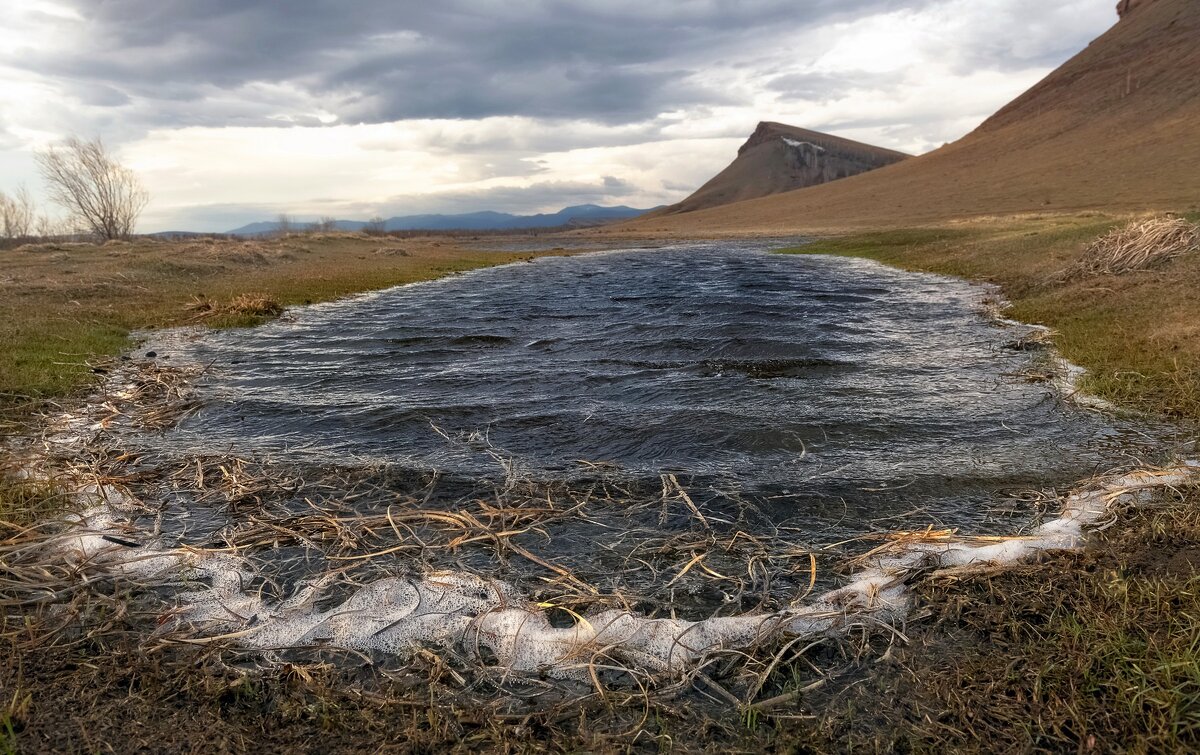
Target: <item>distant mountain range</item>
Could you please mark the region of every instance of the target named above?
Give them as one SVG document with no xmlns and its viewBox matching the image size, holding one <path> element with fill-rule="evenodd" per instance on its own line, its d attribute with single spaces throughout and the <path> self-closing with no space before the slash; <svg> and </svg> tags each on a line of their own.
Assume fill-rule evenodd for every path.
<svg viewBox="0 0 1200 755">
<path fill-rule="evenodd" d="M 609 207 L 586 204 L 568 207 L 553 214 L 519 215 L 489 211 L 461 214 L 431 214 L 391 217 L 384 222 L 384 231 L 507 230 L 601 225 L 605 223 L 633 218 L 650 211 L 623 206 Z M 227 232 L 234 235 L 264 235 L 279 232 L 280 226 L 276 220 L 252 223 Z M 361 231 L 369 225 L 365 221 L 337 220 L 333 225 L 338 231 Z M 306 227 L 307 223 L 297 222 L 296 227 Z"/>
</svg>

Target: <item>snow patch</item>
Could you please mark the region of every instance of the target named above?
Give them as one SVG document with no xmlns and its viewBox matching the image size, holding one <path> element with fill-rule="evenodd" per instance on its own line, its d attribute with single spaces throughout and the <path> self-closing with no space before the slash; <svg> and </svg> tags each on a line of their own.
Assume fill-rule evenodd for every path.
<svg viewBox="0 0 1200 755">
<path fill-rule="evenodd" d="M 788 137 L 782 137 L 782 140 L 788 145 L 794 148 L 810 148 L 819 153 L 825 153 L 826 149 L 814 143 L 795 140 Z"/>
</svg>

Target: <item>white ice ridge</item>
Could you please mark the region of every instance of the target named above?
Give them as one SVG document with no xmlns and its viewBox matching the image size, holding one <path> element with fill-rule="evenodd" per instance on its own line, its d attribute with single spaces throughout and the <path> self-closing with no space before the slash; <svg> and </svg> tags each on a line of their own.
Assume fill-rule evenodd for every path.
<svg viewBox="0 0 1200 755">
<path fill-rule="evenodd" d="M 1055 350 L 1050 358 L 1052 373 L 1051 383 L 1058 395 L 1079 406 L 1103 412 L 1117 412 L 1119 408 L 1105 399 L 1083 392 L 1081 385 L 1087 371 L 1082 367 L 1072 363 L 1063 357 Z M 1007 328 L 1021 329 L 1030 334 L 1038 334 L 1048 340 L 1055 331 L 1044 325 L 1024 323 L 1007 317 L 1003 314 L 1009 305 L 1005 300 L 996 299 L 984 303 L 984 315 L 997 325 Z"/>
<path fill-rule="evenodd" d="M 119 527 L 110 507 L 133 502 L 125 493 L 110 485 L 85 485 L 75 496 L 90 512 L 77 517 L 72 528 L 49 543 L 52 549 L 73 563 L 153 582 L 168 582 L 185 577 L 207 581 L 209 586 L 179 595 L 173 626 L 191 628 L 205 637 L 230 641 L 248 648 L 266 650 L 321 645 L 404 654 L 426 645 L 452 647 L 470 657 L 486 647 L 506 670 L 585 680 L 592 665 L 617 665 L 654 673 L 681 674 L 718 650 L 746 650 L 771 639 L 838 634 L 863 623 L 895 621 L 907 614 L 911 598 L 907 581 L 917 569 L 1012 563 L 1043 551 L 1079 547 L 1088 528 L 1102 523 L 1118 505 L 1143 502 L 1159 491 L 1193 483 L 1200 470 L 1200 462 L 1188 461 L 1167 469 L 1132 472 L 1069 495 L 1058 518 L 1045 523 L 1026 536 L 1007 538 L 915 538 L 877 556 L 845 586 L 779 612 L 715 618 L 697 622 L 647 617 L 621 610 L 608 610 L 578 618 L 571 628 L 552 627 L 543 606 L 533 603 L 508 584 L 464 572 L 442 572 L 404 578 L 384 578 L 361 587 L 342 604 L 325 611 L 315 606 L 333 577 L 314 580 L 283 601 L 272 601 L 250 588 L 256 574 L 245 560 L 223 553 L 184 548 L 167 548 L 151 540 L 143 542 Z"/>
</svg>

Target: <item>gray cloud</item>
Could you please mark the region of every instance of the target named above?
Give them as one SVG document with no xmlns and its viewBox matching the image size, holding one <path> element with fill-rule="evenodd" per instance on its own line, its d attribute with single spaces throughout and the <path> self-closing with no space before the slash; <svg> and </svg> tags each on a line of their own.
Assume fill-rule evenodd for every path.
<svg viewBox="0 0 1200 755">
<path fill-rule="evenodd" d="M 0 55 L 0 62 L 63 82 L 86 104 L 123 110 L 123 118 L 148 125 L 280 124 L 273 116 L 291 114 L 294 122 L 324 110 L 336 114 L 342 122 L 386 122 L 416 118 L 476 119 L 489 116 L 518 115 L 548 119 L 583 119 L 612 124 L 643 121 L 673 108 L 738 102 L 739 96 L 705 86 L 699 73 L 724 55 L 737 55 L 749 45 L 770 47 L 779 35 L 901 5 L 893 0 L 811 0 L 799 11 L 792 0 L 677 3 L 616 2 L 567 4 L 535 0 L 447 0 L 438 3 L 373 0 L 347 5 L 320 0 L 292 0 L 286 3 L 237 0 L 110 0 L 104 3 L 71 0 L 83 20 L 58 48 Z"/>
<path fill-rule="evenodd" d="M 825 73 L 801 73 L 787 74 L 770 79 L 767 88 L 789 99 L 819 102 L 836 100 L 847 96 L 850 91 L 864 89 L 882 89 L 895 84 L 903 78 L 903 74 L 880 74 L 858 71 L 848 71 L 835 74 Z"/>
<path fill-rule="evenodd" d="M 353 3 L 311 0 L 54 0 L 78 15 L 19 8 L 0 35 L 0 174 L 9 184 L 38 183 L 31 159 L 15 159 L 54 134 L 98 135 L 139 163 L 161 203 L 148 210 L 148 226 L 223 229 L 285 211 L 351 217 L 492 209 L 522 213 L 586 202 L 645 205 L 682 198 L 724 165 L 758 119 L 781 120 L 917 153 L 961 135 L 1016 92 L 1005 80 L 1030 84 L 1038 73 L 1067 58 L 1116 17 L 1111 0 L 803 0 L 607 0 L 591 3 L 557 0 L 357 0 Z M 479 182 L 533 185 L 524 188 L 470 189 Z M 253 128 L 262 127 L 296 127 L 285 133 Z"/>
</svg>

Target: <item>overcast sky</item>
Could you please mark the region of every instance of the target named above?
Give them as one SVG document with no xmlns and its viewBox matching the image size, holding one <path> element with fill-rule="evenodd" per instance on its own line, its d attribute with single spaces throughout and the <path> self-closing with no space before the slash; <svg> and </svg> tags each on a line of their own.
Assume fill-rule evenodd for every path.
<svg viewBox="0 0 1200 755">
<path fill-rule="evenodd" d="M 41 192 L 32 152 L 70 134 L 101 138 L 140 175 L 153 196 L 139 230 L 223 230 L 280 213 L 346 218 L 489 209 L 529 214 L 587 202 L 648 207 L 680 200 L 728 163 L 759 120 L 776 120 L 918 154 L 957 138 L 1082 48 L 1117 20 L 1112 0 L 472 0 L 6 0 L 0 36 L 0 191 L 24 185 Z"/>
</svg>

